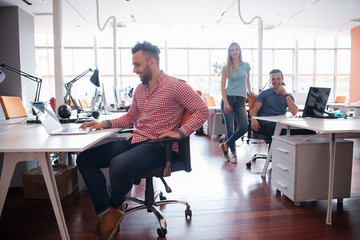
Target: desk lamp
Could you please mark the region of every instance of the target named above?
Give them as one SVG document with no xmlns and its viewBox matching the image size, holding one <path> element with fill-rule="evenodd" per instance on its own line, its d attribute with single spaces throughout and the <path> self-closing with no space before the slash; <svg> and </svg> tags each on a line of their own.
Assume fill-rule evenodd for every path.
<svg viewBox="0 0 360 240">
<path fill-rule="evenodd" d="M 64 97 L 64 101 L 65 105 L 68 101 L 70 106 L 71 101 L 72 102 L 73 102 L 78 114 L 81 110 L 81 109 L 78 105 L 74 100 L 71 94 L 71 89 L 74 83 L 80 79 L 88 73 L 92 71 L 94 72 L 90 78 L 91 84 L 92 82 L 95 86 L 100 87 L 99 76 L 99 72 L 97 68 L 94 70 L 90 68 L 88 69 L 64 85 L 66 90 L 66 93 Z"/>
<path fill-rule="evenodd" d="M 14 68 L 10 66 L 5 63 L 2 63 L 0 66 L 13 72 L 25 77 L 35 82 L 37 82 L 36 93 L 35 92 L 34 103 L 35 103 L 39 102 L 40 92 L 42 83 L 42 79 L 31 75 L 29 74 Z M 0 83 L 5 79 L 5 75 L 1 70 L 0 73 Z"/>
</svg>

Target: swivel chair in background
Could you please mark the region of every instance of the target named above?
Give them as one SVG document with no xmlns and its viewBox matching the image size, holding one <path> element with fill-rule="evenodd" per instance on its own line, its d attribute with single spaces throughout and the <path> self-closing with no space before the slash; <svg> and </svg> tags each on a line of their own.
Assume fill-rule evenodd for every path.
<svg viewBox="0 0 360 240">
<path fill-rule="evenodd" d="M 257 95 L 253 96 L 255 97 L 249 96 L 248 97 L 249 110 L 248 113 L 248 123 L 247 142 L 248 144 L 255 143 L 250 141 L 253 139 L 254 140 L 260 140 L 260 142 L 255 142 L 258 143 L 264 143 L 268 145 L 268 147 L 271 142 L 272 138 L 271 136 L 261 134 L 257 132 L 254 132 L 251 127 L 251 112 L 256 99 Z M 258 159 L 265 159 L 267 158 L 267 154 L 265 154 L 257 153 L 252 156 L 250 161 L 246 163 L 247 168 L 251 168 L 252 164 L 252 162 L 256 161 Z"/>
<path fill-rule="evenodd" d="M 165 148 L 166 156 L 166 166 L 160 167 L 136 177 L 135 180 L 135 184 L 139 186 L 141 179 L 145 179 L 146 183 L 145 190 L 145 200 L 133 197 L 127 197 L 127 200 L 140 204 L 126 210 L 126 214 L 143 209 L 147 209 L 148 212 L 154 213 L 159 222 L 160 226 L 157 230 L 157 232 L 160 237 L 164 237 L 167 233 L 167 226 L 165 218 L 162 212 L 156 207 L 159 206 L 169 204 L 182 204 L 186 206 L 185 215 L 186 221 L 192 218 L 192 211 L 189 204 L 185 201 L 177 200 L 166 200 L 166 198 L 161 191 L 154 192 L 153 181 L 153 177 L 160 178 L 163 183 L 167 193 L 171 193 L 172 189 L 169 187 L 164 179 L 164 172 L 171 172 L 182 171 L 191 172 L 190 147 L 190 141 L 189 137 L 183 138 L 185 139 L 162 138 L 151 140 L 150 143 L 163 143 Z M 172 147 L 174 142 L 178 142 L 179 146 L 179 154 L 173 154 Z M 190 111 L 185 111 L 181 125 L 183 125 L 191 115 Z M 156 201 L 158 196 L 161 200 Z"/>
</svg>

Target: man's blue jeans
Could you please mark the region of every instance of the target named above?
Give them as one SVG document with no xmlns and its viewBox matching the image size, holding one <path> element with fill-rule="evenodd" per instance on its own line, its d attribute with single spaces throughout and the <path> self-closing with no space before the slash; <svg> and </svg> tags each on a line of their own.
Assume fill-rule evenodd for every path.
<svg viewBox="0 0 360 240">
<path fill-rule="evenodd" d="M 97 215 L 111 206 L 115 208 L 120 207 L 125 200 L 126 196 L 133 186 L 134 177 L 165 164 L 165 152 L 163 147 L 158 143 L 151 144 L 147 141 L 133 144 L 131 144 L 131 140 L 121 139 L 123 140 L 117 140 L 86 150 L 79 155 L 77 159 L 77 165 L 79 170 L 90 193 Z M 108 189 L 105 177 L 100 169 L 109 167 L 109 171 L 111 188 L 111 195 Z"/>
<path fill-rule="evenodd" d="M 221 106 L 221 110 L 224 118 L 226 130 L 226 135 L 227 139 L 225 143 L 230 149 L 232 153 L 236 152 L 235 144 L 236 140 L 237 140 L 247 132 L 248 126 L 247 115 L 245 107 L 245 103 L 246 99 L 244 97 L 234 96 L 227 96 L 227 99 L 231 108 L 230 114 L 224 114 L 224 103 L 222 99 Z M 237 122 L 237 129 L 234 133 L 234 117 Z"/>
</svg>

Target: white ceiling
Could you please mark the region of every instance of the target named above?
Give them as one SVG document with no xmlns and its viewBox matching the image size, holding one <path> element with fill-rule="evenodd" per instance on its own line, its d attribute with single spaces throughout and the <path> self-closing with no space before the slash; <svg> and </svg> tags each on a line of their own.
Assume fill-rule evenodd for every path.
<svg viewBox="0 0 360 240">
<path fill-rule="evenodd" d="M 115 16 L 118 24 L 130 27 L 145 24 L 149 26 L 172 26 L 183 25 L 191 27 L 233 26 L 257 29 L 257 19 L 249 26 L 241 22 L 238 12 L 238 0 L 111 0 L 99 0 L 99 18 L 102 26 L 110 16 Z M 263 20 L 264 29 L 271 29 L 279 31 L 318 35 L 349 35 L 350 29 L 360 25 L 360 0 L 240 0 L 242 18 L 246 21 L 250 21 L 253 17 L 258 16 Z M 80 31 L 80 29 L 96 29 L 96 0 L 63 0 L 63 28 L 64 32 Z M 17 6 L 34 15 L 37 32 L 52 32 L 52 0 L 0 0 L 0 6 Z M 131 13 L 135 16 L 135 22 L 130 18 Z M 27 6 L 26 1 L 33 4 Z M 224 17 L 220 16 L 225 12 Z"/>
</svg>

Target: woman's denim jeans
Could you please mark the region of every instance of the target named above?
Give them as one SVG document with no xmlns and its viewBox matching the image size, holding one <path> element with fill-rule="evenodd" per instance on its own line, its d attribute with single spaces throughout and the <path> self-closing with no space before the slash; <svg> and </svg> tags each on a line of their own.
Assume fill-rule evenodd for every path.
<svg viewBox="0 0 360 240">
<path fill-rule="evenodd" d="M 230 149 L 232 153 L 236 152 L 235 144 L 236 140 L 237 140 L 247 132 L 248 126 L 247 114 L 246 112 L 245 103 L 246 99 L 244 97 L 234 96 L 227 96 L 228 101 L 231 108 L 230 114 L 224 114 L 224 103 L 222 99 L 221 106 L 221 110 L 224 118 L 226 130 L 226 135 L 227 139 L 225 143 Z M 237 128 L 234 133 L 234 117 L 237 122 Z"/>
</svg>

